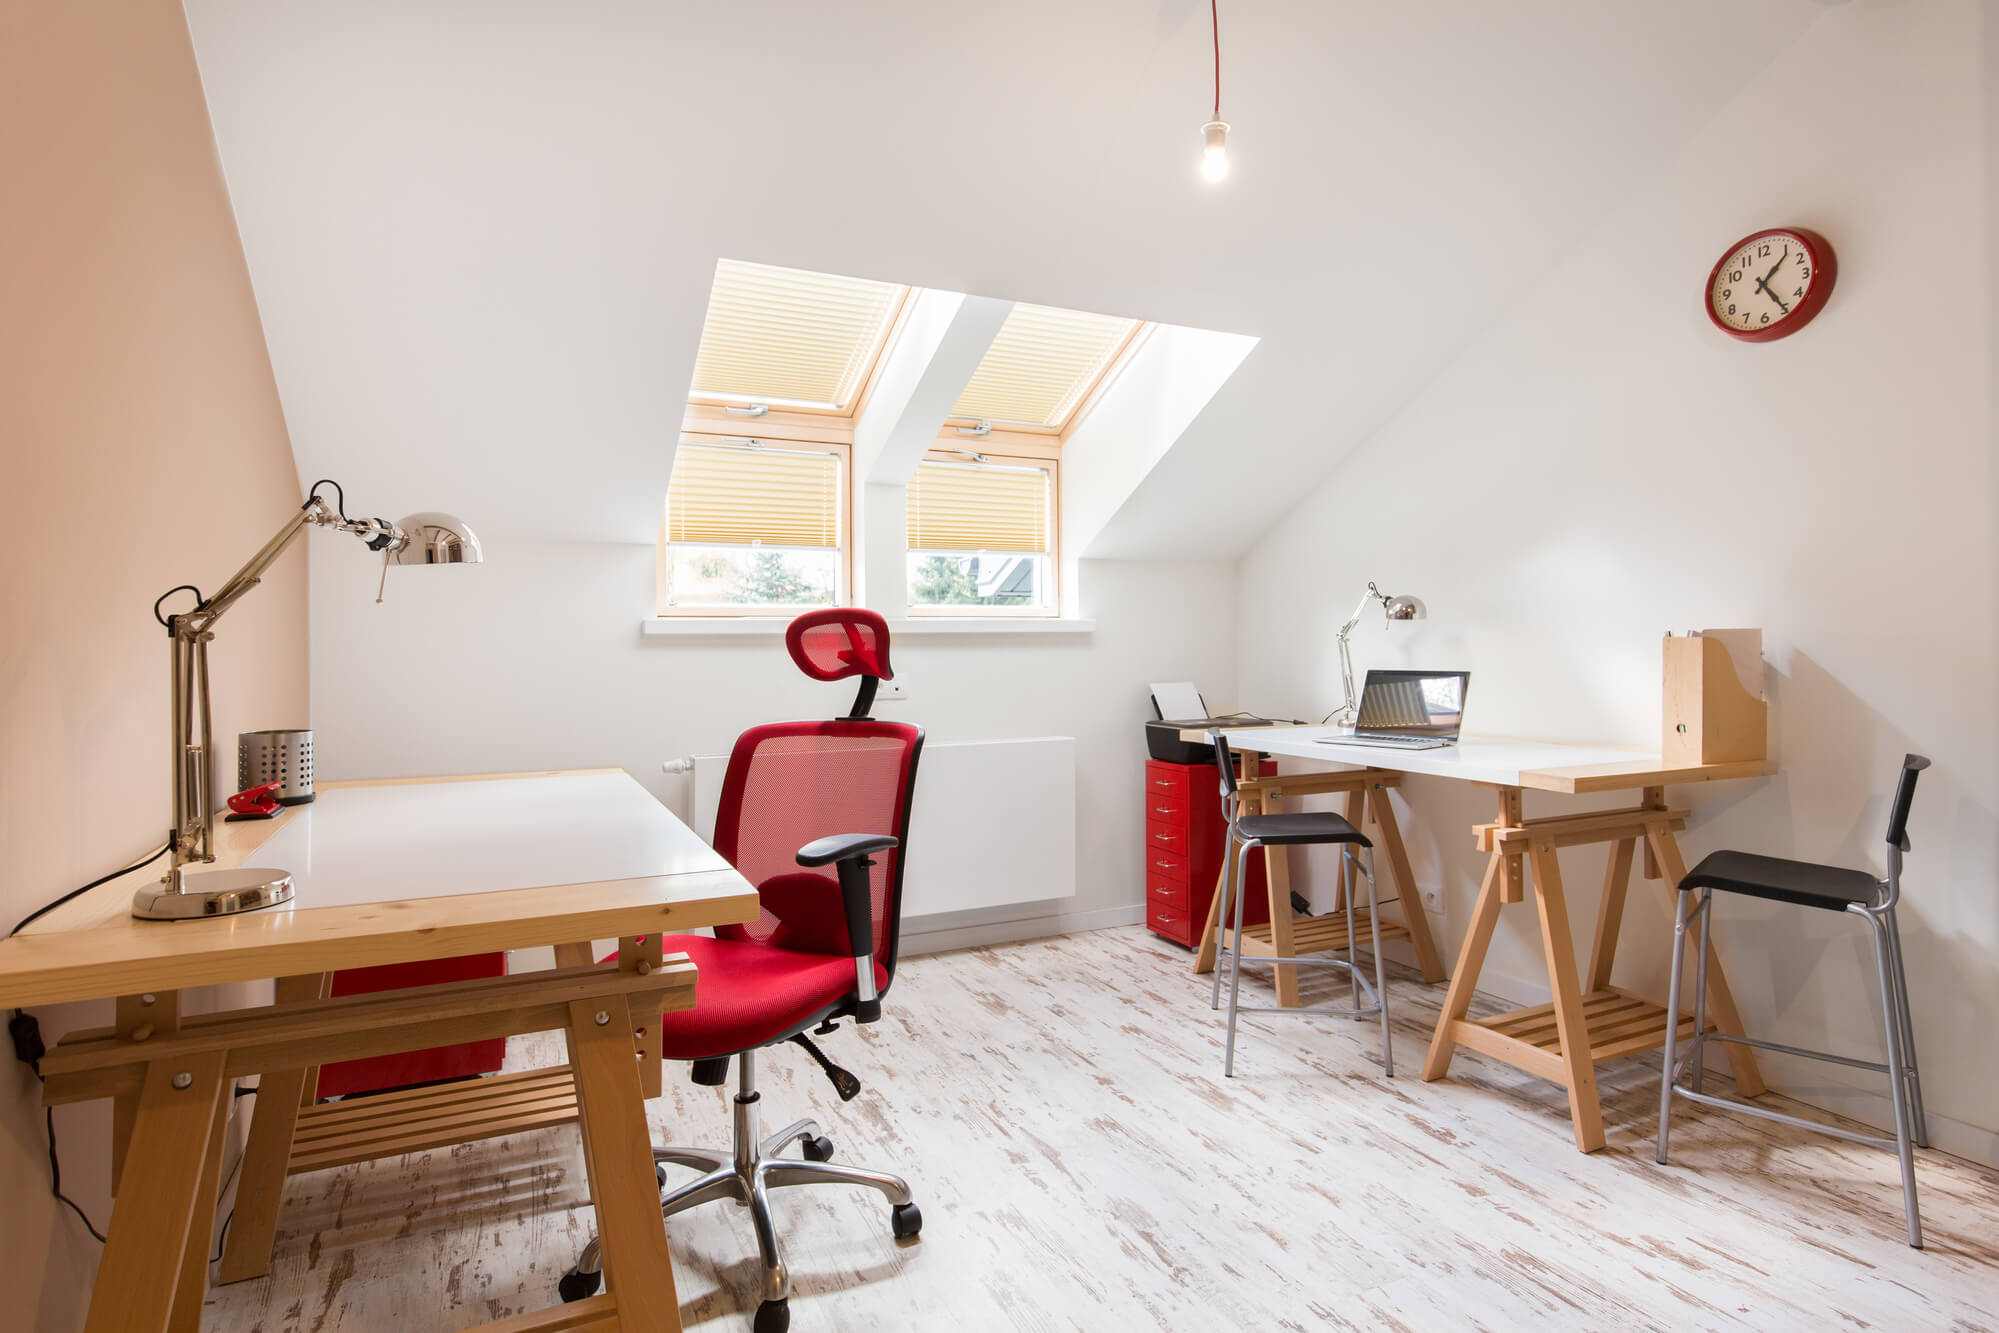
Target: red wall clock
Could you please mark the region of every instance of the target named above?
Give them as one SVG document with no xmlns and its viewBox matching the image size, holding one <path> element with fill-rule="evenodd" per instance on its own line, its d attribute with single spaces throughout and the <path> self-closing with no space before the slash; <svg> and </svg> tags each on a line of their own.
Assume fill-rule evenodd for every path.
<svg viewBox="0 0 1999 1333">
<path fill-rule="evenodd" d="M 1708 315 L 1717 327 L 1734 338 L 1755 343 L 1785 337 L 1808 324 L 1824 305 L 1835 283 L 1836 256 L 1825 238 L 1809 229 L 1788 227 L 1759 230 L 1729 248 L 1711 272 L 1705 298 Z"/>
</svg>

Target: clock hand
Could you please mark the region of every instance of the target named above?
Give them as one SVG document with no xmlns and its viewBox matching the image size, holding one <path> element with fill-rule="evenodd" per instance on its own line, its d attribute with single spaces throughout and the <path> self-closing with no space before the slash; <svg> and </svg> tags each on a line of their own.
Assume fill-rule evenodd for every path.
<svg viewBox="0 0 1999 1333">
<path fill-rule="evenodd" d="M 1777 261 L 1772 267 L 1759 281 L 1759 286 L 1767 282 L 1779 272 L 1788 258 L 1788 246 Z"/>
<path fill-rule="evenodd" d="M 1787 316 L 1790 312 L 1790 308 L 1782 299 L 1776 296 L 1775 292 L 1766 285 L 1764 278 L 1758 277 L 1756 281 L 1756 287 L 1778 304 L 1780 308 Z"/>
</svg>

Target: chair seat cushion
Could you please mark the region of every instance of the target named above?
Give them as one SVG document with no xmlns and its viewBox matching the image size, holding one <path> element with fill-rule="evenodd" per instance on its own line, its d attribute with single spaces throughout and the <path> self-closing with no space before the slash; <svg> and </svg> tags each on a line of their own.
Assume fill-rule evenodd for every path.
<svg viewBox="0 0 1999 1333">
<path fill-rule="evenodd" d="M 692 1061 L 752 1050 L 786 1036 L 855 992 L 855 971 L 853 958 L 793 951 L 766 944 L 724 940 L 695 935 L 667 935 L 660 938 L 664 954 L 686 953 L 698 969 L 694 1008 L 664 1014 L 660 1025 L 661 1053 L 667 1059 Z M 887 986 L 887 970 L 878 961 L 875 966 L 877 989 Z"/>
<path fill-rule="evenodd" d="M 1237 819 L 1237 827 L 1243 836 L 1270 845 L 1285 845 L 1327 843 L 1349 843 L 1371 847 L 1369 840 L 1345 818 L 1333 812 L 1305 811 L 1244 816 Z"/>
<path fill-rule="evenodd" d="M 1680 883 L 1681 890 L 1705 888 L 1840 912 L 1855 904 L 1872 907 L 1879 902 L 1882 892 L 1879 880 L 1863 871 L 1734 851 L 1719 851 L 1706 856 Z"/>
</svg>

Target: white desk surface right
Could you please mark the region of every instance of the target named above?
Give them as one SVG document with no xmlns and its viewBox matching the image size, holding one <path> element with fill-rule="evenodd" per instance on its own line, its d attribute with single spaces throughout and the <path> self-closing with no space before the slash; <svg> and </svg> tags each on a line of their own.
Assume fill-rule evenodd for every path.
<svg viewBox="0 0 1999 1333">
<path fill-rule="evenodd" d="M 1224 733 L 1236 748 L 1272 755 L 1447 778 L 1505 787 L 1528 787 L 1569 793 L 1622 789 L 1763 775 L 1777 771 L 1772 760 L 1698 766 L 1667 767 L 1656 752 L 1493 737 L 1464 737 L 1455 745 L 1420 751 L 1352 744 L 1348 730 L 1334 727 L 1251 727 L 1226 729 Z"/>
</svg>

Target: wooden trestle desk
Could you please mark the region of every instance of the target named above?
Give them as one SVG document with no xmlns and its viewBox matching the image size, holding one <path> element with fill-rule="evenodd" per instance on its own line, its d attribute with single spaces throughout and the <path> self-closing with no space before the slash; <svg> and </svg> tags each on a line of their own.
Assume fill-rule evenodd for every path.
<svg viewBox="0 0 1999 1333">
<path fill-rule="evenodd" d="M 1656 754 L 1494 738 L 1466 738 L 1455 746 L 1415 752 L 1340 743 L 1336 728 L 1229 728 L 1227 738 L 1248 764 L 1265 755 L 1353 766 L 1344 772 L 1295 774 L 1243 783 L 1250 812 L 1273 810 L 1283 795 L 1347 789 L 1347 817 L 1358 824 L 1357 783 L 1380 824 L 1381 844 L 1412 926 L 1423 914 L 1385 793 L 1405 773 L 1474 782 L 1497 791 L 1496 817 L 1471 831 L 1490 859 L 1421 1075 L 1427 1081 L 1445 1076 L 1456 1048 L 1464 1046 L 1555 1082 L 1567 1091 L 1577 1148 L 1589 1153 L 1605 1143 L 1594 1065 L 1664 1045 L 1666 1006 L 1609 985 L 1631 868 L 1642 849 L 1644 876 L 1660 885 L 1655 897 L 1668 924 L 1673 918 L 1672 888 L 1686 873 L 1675 835 L 1685 825 L 1686 811 L 1666 804 L 1668 785 L 1766 775 L 1776 771 L 1771 760 L 1670 768 Z M 1552 1002 L 1477 1020 L 1468 1018 L 1469 1006 L 1503 904 L 1523 902 L 1531 868 Z M 1579 968 L 1557 856 L 1562 847 L 1613 844 L 1587 968 Z M 1523 792 L 1529 789 L 1566 795 L 1638 791 L 1639 804 L 1621 809 L 1524 819 Z M 1741 1035 L 1740 1019 L 1722 969 L 1712 960 L 1707 977 L 1711 1030 Z M 1305 940 L 1286 929 L 1245 941 L 1245 956 L 1281 957 L 1312 948 L 1344 947 L 1343 922 L 1338 940 Z M 1765 1090 L 1750 1048 L 1730 1044 L 1726 1049 L 1739 1092 L 1752 1098 Z M 1290 916 L 1282 856 L 1272 857 L 1268 875 L 1273 915 Z M 1211 909 L 1195 970 L 1212 968 L 1218 924 Z M 1279 1004 L 1296 1004 L 1296 968 L 1279 968 Z M 1691 1015 L 1682 1014 L 1680 1033 L 1691 1036 Z M 1425 978 L 1436 979 L 1419 943 Z"/>
<path fill-rule="evenodd" d="M 661 956 L 660 934 L 753 919 L 758 896 L 738 874 L 622 771 L 603 771 L 320 785 L 318 800 L 262 823 L 217 823 L 218 865 L 273 865 L 293 873 L 298 897 L 288 906 L 203 922 L 134 921 L 130 895 L 151 871 L 136 872 L 79 898 L 0 945 L 0 1007 L 31 1006 L 117 996 L 115 1027 L 70 1035 L 42 1061 L 49 1104 L 112 1097 L 115 1202 L 86 1330 L 194 1333 L 199 1323 L 226 1125 L 236 1077 L 261 1075 L 221 1277 L 225 1282 L 266 1272 L 287 1174 L 562 1123 L 579 1123 L 610 1283 L 601 1296 L 551 1309 L 489 1326 L 510 1333 L 563 1329 L 679 1330 L 680 1323 L 642 1101 L 659 1090 L 658 1013 L 692 1006 L 695 972 L 683 955 Z M 548 1029 L 567 1032 L 568 1066 L 325 1105 L 307 1101 L 318 1064 Z M 555 945 L 557 968 L 479 980 L 327 999 L 329 975 L 339 969 Z M 181 1013 L 182 989 L 275 977 L 276 1004 L 198 1015 Z M 619 963 L 590 962 L 588 940 L 619 938 Z"/>
</svg>

